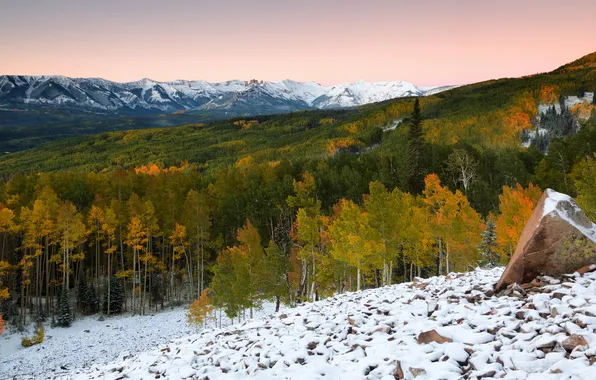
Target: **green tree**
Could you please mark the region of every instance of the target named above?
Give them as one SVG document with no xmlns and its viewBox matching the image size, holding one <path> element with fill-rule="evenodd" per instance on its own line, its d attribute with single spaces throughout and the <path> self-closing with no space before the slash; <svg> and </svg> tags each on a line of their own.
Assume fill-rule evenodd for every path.
<svg viewBox="0 0 596 380">
<path fill-rule="evenodd" d="M 415 193 L 422 191 L 423 181 L 423 171 L 422 162 L 423 142 L 422 120 L 419 99 L 415 98 L 414 107 L 411 116 L 409 135 L 409 142 L 410 158 L 412 167 L 411 171 L 412 175 L 411 180 L 411 190 Z"/>
<path fill-rule="evenodd" d="M 56 319 L 58 326 L 63 327 L 70 327 L 72 323 L 73 319 L 73 314 L 72 316 L 68 295 L 68 291 L 63 284 L 61 289 L 60 296 L 58 302 L 58 313 Z"/>
<path fill-rule="evenodd" d="M 498 245 L 497 244 L 496 227 L 492 215 L 487 221 L 485 230 L 481 234 L 482 241 L 478 247 L 479 252 L 482 257 L 480 264 L 491 267 L 498 264 L 500 260 L 499 254 L 497 250 Z"/>
</svg>

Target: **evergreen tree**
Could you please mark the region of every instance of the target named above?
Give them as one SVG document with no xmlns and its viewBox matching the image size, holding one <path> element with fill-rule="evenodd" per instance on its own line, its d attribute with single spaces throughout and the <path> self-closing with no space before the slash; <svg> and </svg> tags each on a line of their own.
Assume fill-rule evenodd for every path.
<svg viewBox="0 0 596 380">
<path fill-rule="evenodd" d="M 578 97 L 581 98 L 585 97 L 585 88 L 583 84 L 581 85 L 580 86 L 578 90 Z"/>
<path fill-rule="evenodd" d="M 559 99 L 559 106 L 560 104 L 561 111 L 566 108 L 565 101 L 565 96 L 562 94 L 560 94 Z"/>
<path fill-rule="evenodd" d="M 87 315 L 96 313 L 99 309 L 99 303 L 95 291 L 93 287 L 89 285 L 85 279 L 80 281 L 78 291 L 78 297 L 79 307 L 82 313 Z"/>
<path fill-rule="evenodd" d="M 478 247 L 479 252 L 482 257 L 480 264 L 486 266 L 492 267 L 499 263 L 499 258 L 500 256 L 497 250 L 497 243 L 496 226 L 492 217 L 489 217 L 486 225 L 486 229 L 481 233 L 482 240 Z"/>
<path fill-rule="evenodd" d="M 57 325 L 61 327 L 70 327 L 72 323 L 73 319 L 73 315 L 72 315 L 68 298 L 68 293 L 67 289 L 63 286 L 61 290 L 58 302 L 58 306 Z"/>
<path fill-rule="evenodd" d="M 112 276 L 109 281 L 110 281 L 110 286 L 105 286 L 105 294 L 103 300 L 103 312 L 107 315 L 120 314 L 122 311 L 124 300 L 124 291 L 119 280 L 114 276 Z M 109 305 L 108 302 L 108 288 L 110 290 Z"/>
<path fill-rule="evenodd" d="M 421 192 L 423 185 L 423 177 L 421 160 L 423 144 L 422 121 L 419 100 L 420 99 L 416 98 L 413 111 L 411 115 L 411 123 L 409 133 L 409 147 L 412 167 L 411 172 L 411 190 L 416 193 Z"/>
</svg>

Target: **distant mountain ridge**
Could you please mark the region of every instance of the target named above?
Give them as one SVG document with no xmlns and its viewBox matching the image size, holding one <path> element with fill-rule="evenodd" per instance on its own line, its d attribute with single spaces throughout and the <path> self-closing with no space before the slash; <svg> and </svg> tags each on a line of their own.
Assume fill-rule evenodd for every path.
<svg viewBox="0 0 596 380">
<path fill-rule="evenodd" d="M 149 113 L 172 112 L 185 110 L 194 111 L 221 111 L 237 115 L 288 112 L 297 110 L 339 108 L 352 107 L 402 97 L 427 95 L 450 89 L 455 86 L 429 87 L 419 87 L 405 81 L 371 83 L 362 81 L 331 86 L 323 86 L 314 82 L 300 82 L 289 80 L 275 82 L 231 80 L 226 82 L 212 83 L 200 80 L 193 81 L 179 80 L 168 82 L 159 82 L 147 78 L 133 82 L 120 83 L 98 78 L 71 78 L 63 76 L 38 76 L 4 75 L 0 77 L 0 106 L 18 108 L 23 105 L 36 106 L 59 106 L 85 109 L 93 111 L 122 111 L 130 113 Z"/>
</svg>

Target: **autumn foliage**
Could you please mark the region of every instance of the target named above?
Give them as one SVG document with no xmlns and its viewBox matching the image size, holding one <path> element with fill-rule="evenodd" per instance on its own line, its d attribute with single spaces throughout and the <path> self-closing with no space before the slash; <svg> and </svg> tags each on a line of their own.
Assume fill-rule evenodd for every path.
<svg viewBox="0 0 596 380">
<path fill-rule="evenodd" d="M 499 209 L 500 213 L 496 219 L 497 242 L 499 247 L 502 262 L 506 264 L 513 254 L 526 223 L 534 211 L 536 205 L 542 194 L 541 189 L 530 183 L 528 187 L 524 188 L 518 183 L 514 189 L 507 186 L 503 187 L 503 192 L 499 197 Z"/>
<path fill-rule="evenodd" d="M 195 326 L 204 326 L 206 319 L 213 313 L 214 307 L 211 303 L 209 295 L 210 289 L 206 288 L 208 289 L 204 289 L 199 298 L 193 302 L 186 314 L 188 323 Z"/>
</svg>

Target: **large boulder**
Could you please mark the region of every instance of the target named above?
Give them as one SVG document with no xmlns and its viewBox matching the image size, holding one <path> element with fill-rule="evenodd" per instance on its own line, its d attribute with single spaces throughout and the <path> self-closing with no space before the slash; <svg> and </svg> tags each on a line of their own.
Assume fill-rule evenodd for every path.
<svg viewBox="0 0 596 380">
<path fill-rule="evenodd" d="M 568 273 L 572 273 L 588 264 L 596 264 L 596 225 L 591 222 L 571 197 L 551 190 L 547 189 L 538 203 L 534 212 L 528 221 L 522 233 L 514 254 L 499 281 L 496 288 L 500 290 L 513 283 L 521 284 L 530 282 L 539 275 L 558 276 Z"/>
</svg>

